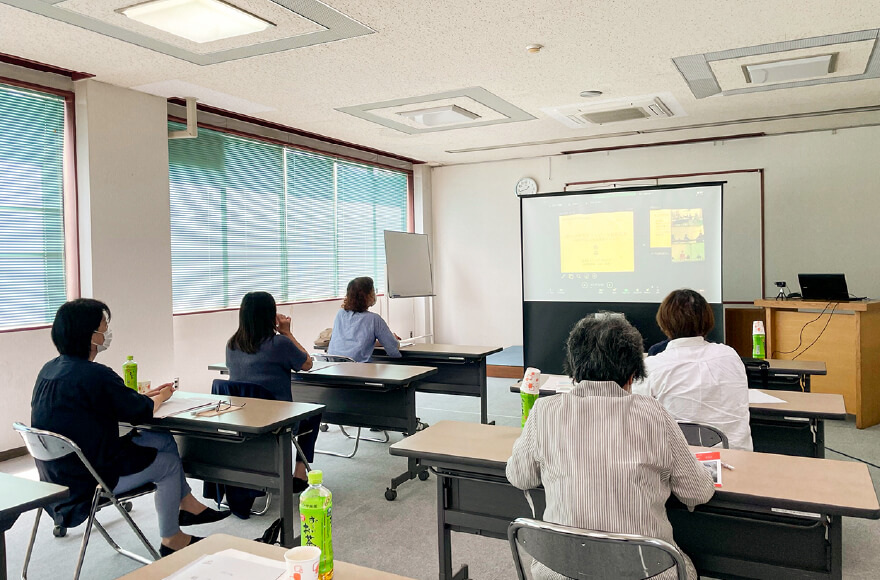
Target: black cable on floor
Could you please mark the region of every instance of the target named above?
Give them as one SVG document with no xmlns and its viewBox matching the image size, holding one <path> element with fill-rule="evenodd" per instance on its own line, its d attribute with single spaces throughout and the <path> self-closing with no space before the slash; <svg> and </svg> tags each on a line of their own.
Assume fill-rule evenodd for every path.
<svg viewBox="0 0 880 580">
<path fill-rule="evenodd" d="M 866 464 L 878 469 L 880 469 L 880 465 L 875 464 L 870 462 L 848 454 L 841 452 L 826 446 L 825 449 L 829 451 L 833 452 L 846 457 Z"/>
</svg>

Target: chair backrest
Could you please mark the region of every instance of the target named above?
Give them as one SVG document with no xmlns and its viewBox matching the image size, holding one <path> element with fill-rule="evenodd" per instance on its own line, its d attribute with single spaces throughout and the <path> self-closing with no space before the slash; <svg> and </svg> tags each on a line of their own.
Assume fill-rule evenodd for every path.
<svg viewBox="0 0 880 580">
<path fill-rule="evenodd" d="M 232 381 L 220 379 L 215 379 L 212 383 L 212 394 L 230 396 L 238 396 L 261 399 L 276 400 L 275 395 L 270 391 L 261 385 L 254 383 L 239 381 Z"/>
<path fill-rule="evenodd" d="M 111 491 L 104 482 L 87 459 L 78 445 L 68 438 L 53 432 L 31 428 L 19 422 L 14 422 L 12 428 L 21 435 L 26 447 L 33 458 L 42 461 L 52 461 L 60 459 L 74 453 L 105 491 Z"/>
<path fill-rule="evenodd" d="M 683 433 L 688 444 L 694 446 L 713 447 L 719 444 L 725 449 L 729 448 L 729 442 L 727 436 L 719 429 L 713 426 L 705 424 L 693 422 L 687 422 L 677 421 L 678 424 Z"/>
<path fill-rule="evenodd" d="M 312 353 L 311 357 L 313 361 L 332 362 L 357 362 L 351 358 L 346 356 L 338 355 L 331 355 L 323 353 Z"/>
<path fill-rule="evenodd" d="M 508 537 L 520 580 L 525 580 L 529 577 L 525 573 L 520 548 L 538 562 L 557 573 L 575 580 L 623 579 L 630 580 L 643 580 L 675 566 L 679 580 L 687 580 L 685 561 L 680 552 L 673 545 L 661 540 L 637 535 L 615 534 L 582 529 L 523 518 L 519 518 L 509 525 Z"/>
</svg>

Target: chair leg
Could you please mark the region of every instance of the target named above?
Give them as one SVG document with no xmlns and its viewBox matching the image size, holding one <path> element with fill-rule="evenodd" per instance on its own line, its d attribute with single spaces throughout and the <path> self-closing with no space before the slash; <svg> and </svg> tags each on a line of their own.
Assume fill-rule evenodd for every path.
<svg viewBox="0 0 880 580">
<path fill-rule="evenodd" d="M 36 516 L 29 543 L 26 552 L 21 576 L 22 580 L 27 580 L 27 572 L 38 528 L 43 509 L 41 508 L 36 510 Z"/>
<path fill-rule="evenodd" d="M 390 439 L 388 432 L 383 430 L 384 439 L 377 438 L 371 437 L 360 437 L 360 441 L 366 441 L 382 443 L 389 443 Z M 357 438 L 349 435 L 345 429 L 345 427 L 340 425 L 340 429 L 342 433 L 346 438 L 351 439 Z"/>
<path fill-rule="evenodd" d="M 73 580 L 79 580 L 79 578 L 86 550 L 90 536 L 92 526 L 95 520 L 97 509 L 100 498 L 100 487 L 97 487 L 94 494 L 89 514 L 84 531 Z"/>
<path fill-rule="evenodd" d="M 259 510 L 254 510 L 252 509 L 250 513 L 253 515 L 261 516 L 266 514 L 270 507 L 271 503 L 272 493 L 267 491 L 266 496 L 265 504 L 263 508 Z"/>
<path fill-rule="evenodd" d="M 315 449 L 315 453 L 345 458 L 350 458 L 354 457 L 358 449 L 359 443 L 361 439 L 360 435 L 361 431 L 361 427 L 357 427 L 357 435 L 355 438 L 355 443 L 354 448 L 350 454 L 345 454 L 337 452 L 320 450 Z"/>
<path fill-rule="evenodd" d="M 121 547 L 112 538 L 100 522 L 97 519 L 93 522 L 95 527 L 113 549 L 118 553 L 131 559 L 144 564 L 151 564 L 153 561 Z"/>
<path fill-rule="evenodd" d="M 297 453 L 297 456 L 304 464 L 307 472 L 311 471 L 311 467 L 309 462 L 306 457 L 299 443 L 295 437 L 293 437 L 292 441 Z"/>
<path fill-rule="evenodd" d="M 135 533 L 141 542 L 151 555 L 154 561 L 160 559 L 160 555 L 148 540 L 126 510 L 122 506 L 115 497 L 111 497 L 111 501 Z M 117 549 L 117 551 L 137 561 L 147 564 L 151 563 L 151 561 L 127 550 Z"/>
</svg>

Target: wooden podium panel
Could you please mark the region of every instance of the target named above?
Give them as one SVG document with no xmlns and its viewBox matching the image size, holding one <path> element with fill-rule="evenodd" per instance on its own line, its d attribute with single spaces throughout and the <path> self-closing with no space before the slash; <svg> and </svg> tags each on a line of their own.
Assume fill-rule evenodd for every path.
<svg viewBox="0 0 880 580">
<path fill-rule="evenodd" d="M 778 301 L 765 299 L 754 302 L 765 309 L 768 358 L 789 359 L 808 348 L 802 358 L 826 362 L 827 376 L 812 376 L 812 392 L 837 393 L 843 395 L 847 412 L 855 414 L 858 428 L 865 428 L 880 423 L 880 301 L 871 301 L 834 303 L 794 300 Z"/>
</svg>

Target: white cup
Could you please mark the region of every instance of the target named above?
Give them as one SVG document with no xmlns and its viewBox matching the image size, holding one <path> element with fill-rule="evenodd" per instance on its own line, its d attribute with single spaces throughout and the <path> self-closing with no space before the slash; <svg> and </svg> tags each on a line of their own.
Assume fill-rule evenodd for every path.
<svg viewBox="0 0 880 580">
<path fill-rule="evenodd" d="M 318 580 L 321 550 L 314 546 L 298 546 L 287 551 L 284 555 L 287 571 L 285 578 L 287 580 Z"/>
<path fill-rule="evenodd" d="M 138 381 L 137 385 L 138 389 L 138 392 L 142 394 L 147 393 L 150 389 L 151 385 L 151 381 L 149 380 L 145 380 L 147 381 Z"/>
</svg>

